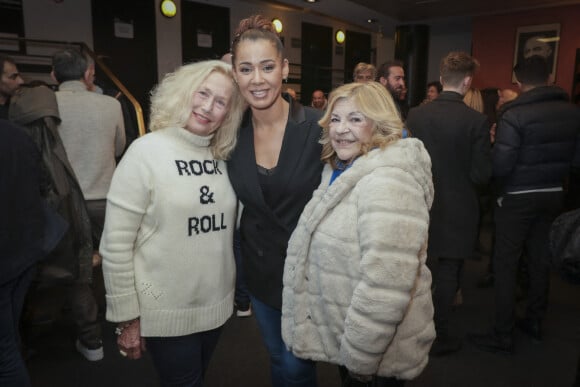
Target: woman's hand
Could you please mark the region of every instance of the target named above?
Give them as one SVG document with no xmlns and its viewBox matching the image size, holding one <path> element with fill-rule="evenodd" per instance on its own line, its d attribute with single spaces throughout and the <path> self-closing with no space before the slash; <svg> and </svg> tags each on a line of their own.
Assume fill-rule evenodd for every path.
<svg viewBox="0 0 580 387">
<path fill-rule="evenodd" d="M 121 323 L 117 326 L 120 333 L 117 338 L 117 343 L 120 354 L 130 359 L 138 359 L 142 356 L 142 352 L 146 351 L 145 339 L 140 336 L 140 320 L 136 319 L 129 323 Z"/>
</svg>

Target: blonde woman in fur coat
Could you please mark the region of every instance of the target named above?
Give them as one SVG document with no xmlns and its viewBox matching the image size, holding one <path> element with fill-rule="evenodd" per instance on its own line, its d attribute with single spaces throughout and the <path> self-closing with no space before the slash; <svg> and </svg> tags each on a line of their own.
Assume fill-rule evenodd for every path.
<svg viewBox="0 0 580 387">
<path fill-rule="evenodd" d="M 413 138 L 401 140 L 402 124 L 392 98 L 380 83 L 348 83 L 331 93 L 328 109 L 319 123 L 324 128 L 322 159 L 325 163 L 321 184 L 306 207 L 289 242 L 283 280 L 282 336 L 286 344 L 297 357 L 339 364 L 344 384 L 371 383 L 377 386 L 400 386 L 419 375 L 428 362 L 428 353 L 435 335 L 431 294 L 431 274 L 425 265 L 430 209 L 434 194 L 432 182 L 430 158 L 421 141 Z"/>
</svg>

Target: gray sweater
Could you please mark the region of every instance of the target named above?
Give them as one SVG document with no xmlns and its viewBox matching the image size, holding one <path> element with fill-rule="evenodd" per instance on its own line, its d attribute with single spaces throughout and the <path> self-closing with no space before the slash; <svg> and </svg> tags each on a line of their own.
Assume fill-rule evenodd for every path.
<svg viewBox="0 0 580 387">
<path fill-rule="evenodd" d="M 74 170 L 86 200 L 92 200 L 105 199 L 109 188 L 116 164 L 115 157 L 121 155 L 125 146 L 125 133 L 122 113 L 120 103 L 113 98 L 89 91 L 81 81 L 68 81 L 62 83 L 56 93 L 61 120 L 59 127 L 59 132 L 66 150 L 70 163 Z"/>
</svg>

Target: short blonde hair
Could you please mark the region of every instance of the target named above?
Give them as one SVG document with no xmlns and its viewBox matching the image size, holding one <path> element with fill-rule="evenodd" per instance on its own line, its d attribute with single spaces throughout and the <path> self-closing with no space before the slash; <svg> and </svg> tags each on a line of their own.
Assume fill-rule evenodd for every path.
<svg viewBox="0 0 580 387">
<path fill-rule="evenodd" d="M 361 73 L 369 71 L 371 72 L 373 81 L 376 80 L 377 76 L 377 70 L 375 66 L 371 64 L 363 62 L 359 62 L 355 67 L 353 73 L 353 80 L 357 81 L 356 80 L 358 75 Z"/>
<path fill-rule="evenodd" d="M 374 81 L 365 83 L 352 83 L 341 86 L 331 92 L 329 99 L 328 107 L 325 113 L 318 123 L 323 128 L 323 132 L 320 142 L 323 146 L 321 160 L 330 164 L 336 169 L 336 153 L 331 144 L 329 137 L 329 130 L 332 113 L 337 102 L 343 99 L 348 99 L 352 101 L 366 118 L 372 122 L 372 134 L 370 142 L 362 145 L 362 153 L 365 154 L 370 150 L 377 147 L 384 148 L 390 143 L 394 142 L 402 138 L 403 123 L 399 116 L 397 108 L 390 93 L 379 83 Z"/>
<path fill-rule="evenodd" d="M 150 130 L 154 131 L 170 127 L 185 127 L 191 113 L 191 109 L 194 93 L 211 73 L 216 72 L 226 75 L 232 80 L 232 92 L 226 116 L 221 126 L 215 133 L 210 143 L 210 147 L 213 155 L 217 159 L 227 159 L 234 148 L 237 140 L 237 132 L 240 125 L 245 106 L 245 102 L 233 80 L 231 65 L 219 60 L 209 60 L 183 65 L 174 72 L 166 75 L 160 84 L 155 87 L 151 94 Z"/>
</svg>

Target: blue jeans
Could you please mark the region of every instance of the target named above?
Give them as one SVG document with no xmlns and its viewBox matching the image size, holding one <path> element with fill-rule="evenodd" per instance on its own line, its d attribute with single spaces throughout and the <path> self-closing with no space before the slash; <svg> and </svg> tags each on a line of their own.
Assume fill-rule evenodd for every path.
<svg viewBox="0 0 580 387">
<path fill-rule="evenodd" d="M 281 311 L 265 304 L 258 300 L 254 297 L 250 296 L 254 313 L 259 326 L 260 331 L 266 347 L 269 353 L 271 365 L 271 378 L 273 387 L 317 387 L 317 379 L 315 363 L 309 360 L 300 359 L 294 356 L 286 347 L 282 339 L 281 332 Z"/>
<path fill-rule="evenodd" d="M 202 387 L 205 374 L 212 354 L 217 344 L 221 331 L 221 327 L 208 331 L 200 332 L 184 336 L 172 337 L 147 337 L 146 340 L 147 349 L 150 354 L 156 369 L 159 375 L 160 385 L 164 387 Z"/>
<path fill-rule="evenodd" d="M 0 285 L 0 386 L 20 386 L 25 387 L 30 386 L 30 382 L 27 370 L 21 355 L 20 350 L 19 322 L 26 293 L 29 286 L 36 271 L 34 265 L 27 269 L 19 276 L 6 283 Z"/>
</svg>

